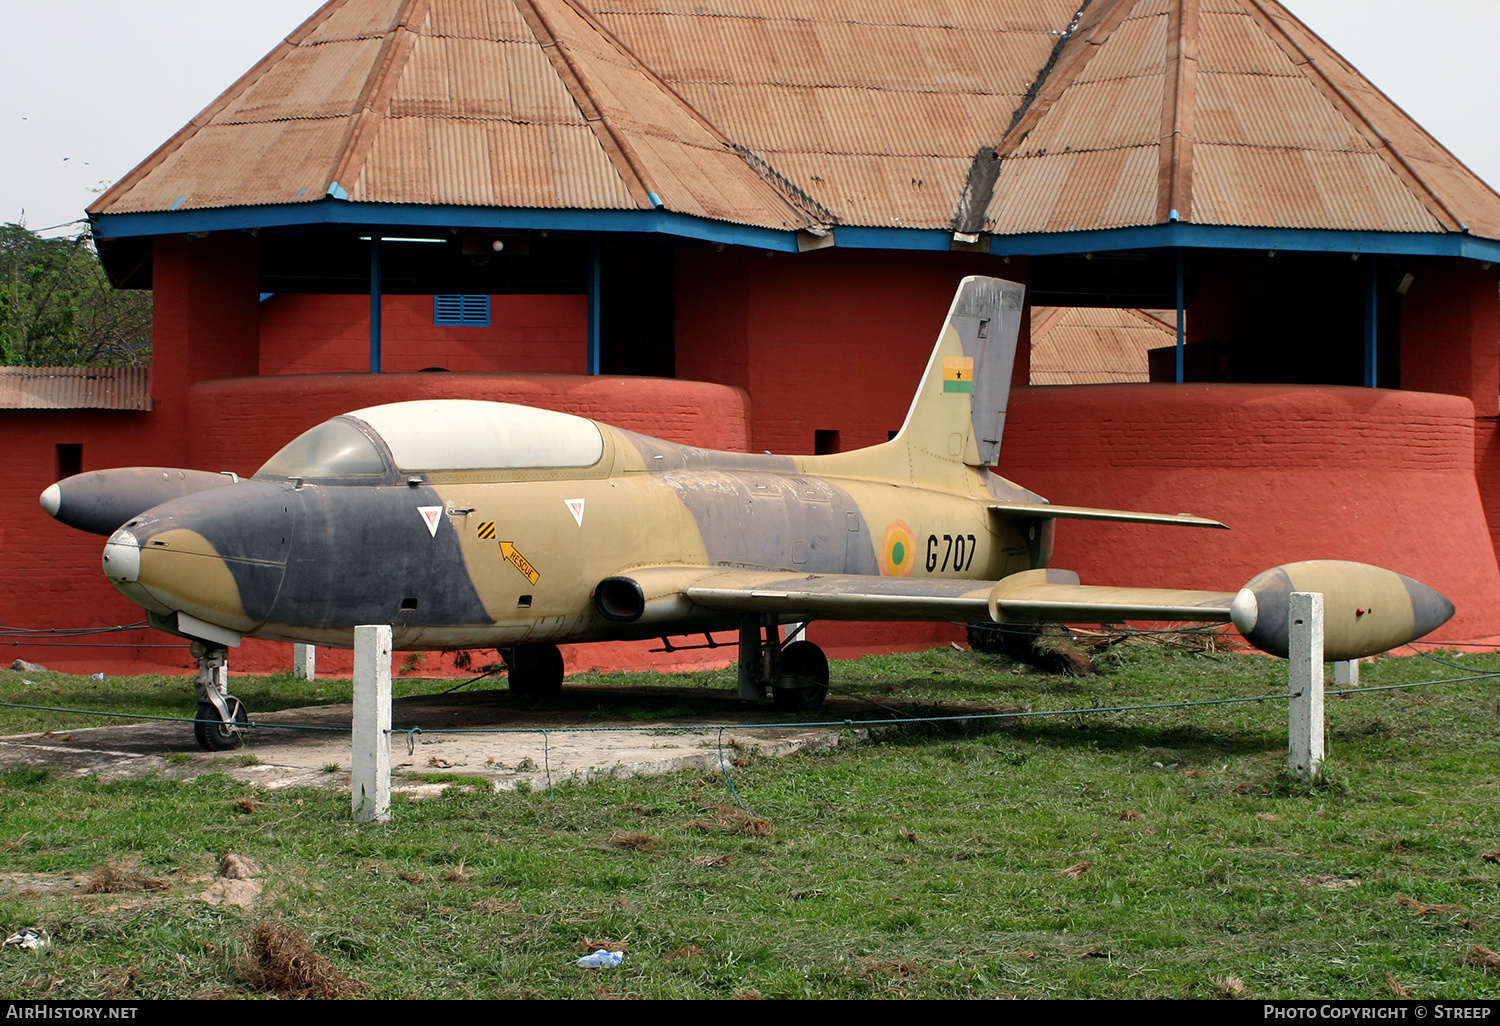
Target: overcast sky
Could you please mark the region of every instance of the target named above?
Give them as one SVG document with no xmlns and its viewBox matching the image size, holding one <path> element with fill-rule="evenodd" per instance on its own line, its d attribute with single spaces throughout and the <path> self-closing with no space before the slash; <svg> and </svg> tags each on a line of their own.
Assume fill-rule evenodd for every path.
<svg viewBox="0 0 1500 1026">
<path fill-rule="evenodd" d="M 81 219 L 96 190 L 127 173 L 318 7 L 317 0 L 0 0 L 5 27 L 0 43 L 0 195 L 0 222 L 24 221 L 37 231 Z M 1284 0 L 1288 7 L 1489 184 L 1500 185 L 1500 1 L 1483 0 Z"/>
</svg>

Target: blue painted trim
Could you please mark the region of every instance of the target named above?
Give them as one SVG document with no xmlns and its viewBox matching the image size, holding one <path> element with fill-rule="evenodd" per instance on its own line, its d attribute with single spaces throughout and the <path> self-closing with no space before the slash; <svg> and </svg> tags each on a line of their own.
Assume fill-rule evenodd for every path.
<svg viewBox="0 0 1500 1026">
<path fill-rule="evenodd" d="M 590 375 L 599 375 L 601 367 L 602 300 L 601 295 L 602 273 L 602 240 L 599 233 L 595 232 L 589 238 L 589 272 L 587 298 L 587 329 L 586 372 Z"/>
<path fill-rule="evenodd" d="M 381 372 L 382 354 L 382 317 L 383 295 L 382 241 L 380 235 L 372 235 L 370 245 L 370 373 L 377 374 Z"/>
<path fill-rule="evenodd" d="M 1185 377 L 1185 274 L 1183 249 L 1179 248 L 1175 251 L 1176 264 L 1175 273 L 1176 326 L 1175 377 L 1176 383 L 1184 383 Z"/>
<path fill-rule="evenodd" d="M 783 252 L 797 252 L 796 232 L 740 225 L 661 210 L 577 210 L 368 203 L 323 199 L 305 203 L 98 215 L 91 220 L 98 238 L 118 238 L 195 232 L 324 225 L 531 230 L 653 233 Z M 1071 232 L 1038 233 L 989 237 L 989 251 L 996 255 L 1054 255 L 1125 250 L 1187 248 L 1374 253 L 1396 255 L 1448 256 L 1500 263 L 1500 241 L 1457 233 L 1391 232 L 1225 226 L 1178 222 L 1169 224 Z M 839 248 L 941 251 L 952 249 L 951 230 L 841 225 L 835 230 Z"/>
<path fill-rule="evenodd" d="M 1164 248 L 1184 248 L 1334 252 L 1461 257 L 1500 263 L 1500 241 L 1453 233 L 1412 233 L 1203 225 L 1179 222 L 1171 224 L 1103 230 L 990 237 L 990 253 L 1001 255 L 1050 255 Z"/>
<path fill-rule="evenodd" d="M 327 225 L 372 226 L 398 228 L 455 228 L 653 233 L 784 252 L 797 252 L 796 233 L 711 220 L 663 210 L 577 210 L 356 203 L 323 199 L 305 203 L 179 211 L 98 215 L 93 220 L 94 230 L 100 238 L 119 238 L 181 233 Z"/>
<path fill-rule="evenodd" d="M 1364 261 L 1366 265 L 1364 275 L 1365 305 L 1364 346 L 1364 383 L 1366 387 L 1377 388 L 1378 374 L 1378 258 L 1371 256 Z"/>
<path fill-rule="evenodd" d="M 922 251 L 947 251 L 952 249 L 953 231 L 946 229 L 911 229 L 888 227 L 871 227 L 840 225 L 834 228 L 837 248 L 852 249 L 917 250 Z"/>
</svg>

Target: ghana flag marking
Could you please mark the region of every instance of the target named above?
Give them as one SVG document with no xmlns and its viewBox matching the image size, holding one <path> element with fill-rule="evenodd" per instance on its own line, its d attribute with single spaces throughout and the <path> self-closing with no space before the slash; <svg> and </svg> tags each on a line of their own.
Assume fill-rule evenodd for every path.
<svg viewBox="0 0 1500 1026">
<path fill-rule="evenodd" d="M 973 372 L 973 357 L 943 357 L 944 375 L 943 392 L 966 393 L 972 394 Z"/>
<path fill-rule="evenodd" d="M 915 538 L 910 528 L 903 520 L 893 520 L 887 527 L 882 543 L 880 554 L 880 568 L 883 576 L 909 576 L 915 561 Z"/>
</svg>

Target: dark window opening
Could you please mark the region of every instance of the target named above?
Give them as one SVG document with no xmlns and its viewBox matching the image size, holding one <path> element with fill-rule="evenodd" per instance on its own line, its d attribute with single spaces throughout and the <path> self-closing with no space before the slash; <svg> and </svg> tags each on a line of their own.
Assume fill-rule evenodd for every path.
<svg viewBox="0 0 1500 1026">
<path fill-rule="evenodd" d="M 840 452 L 840 432 L 836 430 L 815 430 L 815 454 L 822 455 Z"/>
<path fill-rule="evenodd" d="M 408 596 L 401 601 L 401 611 L 415 611 L 418 607 L 418 598 Z"/>
<path fill-rule="evenodd" d="M 74 476 L 82 472 L 82 444 L 56 444 L 56 480 L 61 480 L 68 477 Z"/>
<path fill-rule="evenodd" d="M 521 595 L 518 599 L 518 608 L 529 608 L 532 603 L 532 595 Z"/>
</svg>

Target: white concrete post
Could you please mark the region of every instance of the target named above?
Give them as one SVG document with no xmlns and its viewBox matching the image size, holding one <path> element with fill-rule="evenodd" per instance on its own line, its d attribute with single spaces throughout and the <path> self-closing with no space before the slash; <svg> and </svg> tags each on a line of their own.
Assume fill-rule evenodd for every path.
<svg viewBox="0 0 1500 1026">
<path fill-rule="evenodd" d="M 1334 662 L 1334 683 L 1341 688 L 1353 688 L 1359 686 L 1359 660 L 1340 661 Z"/>
<path fill-rule="evenodd" d="M 390 819 L 391 742 L 389 734 L 392 718 L 391 676 L 392 656 L 392 629 L 388 624 L 355 627 L 354 689 L 351 763 L 352 771 L 351 809 L 354 819 L 369 822 L 384 822 Z"/>
<path fill-rule="evenodd" d="M 312 680 L 316 678 L 316 646 L 300 644 L 294 644 L 294 664 L 293 671 L 295 679 Z"/>
<path fill-rule="evenodd" d="M 1324 756 L 1323 597 L 1320 593 L 1292 592 L 1289 598 L 1289 772 L 1298 779 L 1307 780 L 1315 778 L 1320 772 Z"/>
</svg>

